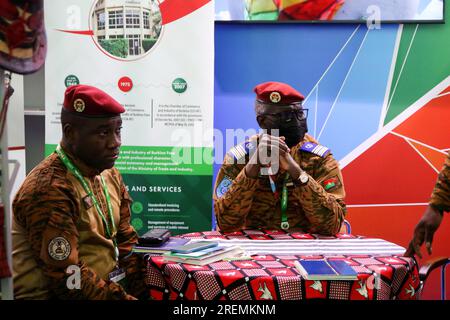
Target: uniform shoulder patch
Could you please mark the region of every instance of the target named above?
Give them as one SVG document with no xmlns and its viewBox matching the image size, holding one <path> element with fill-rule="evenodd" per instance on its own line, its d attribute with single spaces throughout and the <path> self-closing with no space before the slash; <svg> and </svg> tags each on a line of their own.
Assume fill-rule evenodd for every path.
<svg viewBox="0 0 450 320">
<path fill-rule="evenodd" d="M 54 238 L 49 242 L 48 247 L 48 253 L 51 258 L 58 261 L 62 261 L 67 259 L 70 255 L 71 251 L 71 246 L 68 240 L 63 237 L 59 236 Z"/>
<path fill-rule="evenodd" d="M 302 151 L 303 151 L 315 154 L 323 158 L 327 156 L 331 151 L 330 149 L 324 146 L 320 145 L 316 143 L 310 142 L 305 142 L 300 149 Z"/>
<path fill-rule="evenodd" d="M 252 141 L 247 141 L 245 142 L 237 145 L 232 148 L 228 151 L 228 154 L 236 160 L 239 160 L 244 158 L 245 156 L 250 154 L 256 147 L 256 142 Z"/>
<path fill-rule="evenodd" d="M 224 176 L 222 180 L 219 184 L 216 189 L 216 195 L 219 199 L 220 198 L 228 191 L 232 184 L 232 179 L 226 176 Z"/>
</svg>

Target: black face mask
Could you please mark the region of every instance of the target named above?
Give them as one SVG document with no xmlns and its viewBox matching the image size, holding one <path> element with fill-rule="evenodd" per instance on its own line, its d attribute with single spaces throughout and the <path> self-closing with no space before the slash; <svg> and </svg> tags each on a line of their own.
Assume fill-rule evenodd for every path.
<svg viewBox="0 0 450 320">
<path fill-rule="evenodd" d="M 303 140 L 306 132 L 308 131 L 307 126 L 307 109 L 296 110 L 291 110 L 287 112 L 282 112 L 273 114 L 267 113 L 268 114 L 262 113 L 257 116 L 257 120 L 260 127 L 266 129 L 268 134 L 280 136 L 284 136 L 286 144 L 291 148 Z M 271 132 L 274 128 L 278 132 Z"/>
<path fill-rule="evenodd" d="M 296 125 L 292 124 L 286 125 L 287 124 L 280 125 L 279 130 L 279 137 L 283 136 L 285 137 L 285 141 L 288 147 L 291 148 L 298 144 L 298 143 L 302 141 L 307 131 L 308 132 L 306 119 L 304 120 L 296 121 Z"/>
</svg>

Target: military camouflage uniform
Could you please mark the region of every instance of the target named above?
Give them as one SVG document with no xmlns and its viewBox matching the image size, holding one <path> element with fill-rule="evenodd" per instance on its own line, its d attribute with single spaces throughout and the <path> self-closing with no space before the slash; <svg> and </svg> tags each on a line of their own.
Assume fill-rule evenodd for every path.
<svg viewBox="0 0 450 320">
<path fill-rule="evenodd" d="M 119 266 L 127 270 L 127 278 L 130 290 L 126 292 L 120 285 L 108 280 L 108 274 L 116 268 L 113 241 L 106 237 L 103 223 L 90 198 L 74 175 L 68 171 L 57 155 L 53 153 L 32 170 L 16 195 L 13 204 L 13 267 L 15 298 L 20 299 L 124 299 L 127 294 L 138 296 L 145 291 L 143 276 L 145 267 L 141 257 L 130 254 L 132 246 L 137 242 L 138 236 L 130 224 L 130 208 L 131 198 L 126 190 L 119 172 L 114 168 L 102 172 L 109 191 L 117 233 L 117 241 L 120 253 Z M 83 164 L 66 151 L 68 156 L 84 176 L 98 200 L 109 224 L 110 222 L 106 201 L 100 180 L 99 172 Z M 67 283 L 71 275 L 65 270 L 72 265 L 78 266 L 81 274 L 81 289 L 68 289 Z"/>
<path fill-rule="evenodd" d="M 327 150 L 318 145 L 316 153 L 302 150 L 303 146 L 310 142 L 314 144 L 318 143 L 311 136 L 306 135 L 303 141 L 291 149 L 291 156 L 309 176 L 309 182 L 303 186 L 296 186 L 288 182 L 288 200 L 287 215 L 291 230 L 300 230 L 305 232 L 329 235 L 337 233 L 342 225 L 346 212 L 346 207 L 344 201 L 345 194 L 342 176 L 337 162 Z M 226 156 L 217 177 L 214 190 L 214 206 L 218 227 L 225 232 L 230 232 L 245 228 L 260 228 L 279 229 L 281 222 L 281 196 L 276 197 L 270 188 L 269 176 L 260 176 L 255 179 L 247 177 L 244 170 L 245 164 L 238 164 L 236 154 L 247 153 L 231 150 Z M 278 194 L 281 194 L 285 173 L 281 172 L 277 175 L 276 184 Z M 248 151 L 244 162 L 249 160 Z M 240 147 L 241 151 L 246 149 Z"/>
<path fill-rule="evenodd" d="M 441 211 L 448 212 L 450 211 L 450 152 L 449 150 L 444 166 L 439 174 L 438 179 L 434 188 L 429 204 L 434 207 Z"/>
</svg>

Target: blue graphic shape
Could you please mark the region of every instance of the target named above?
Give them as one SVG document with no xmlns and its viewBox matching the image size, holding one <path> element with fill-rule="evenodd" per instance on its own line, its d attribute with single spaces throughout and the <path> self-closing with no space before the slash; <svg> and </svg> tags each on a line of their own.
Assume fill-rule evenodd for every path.
<svg viewBox="0 0 450 320">
<path fill-rule="evenodd" d="M 378 131 L 393 56 L 398 26 L 394 25 L 384 25 L 382 29 L 369 31 L 345 83 L 341 83 L 342 90 L 325 126 L 321 135 L 317 135 L 320 143 L 331 148 L 336 159 L 341 159 L 372 135 Z"/>
<path fill-rule="evenodd" d="M 342 49 L 333 59 L 329 68 L 321 79 L 317 86 L 309 95 L 308 99 L 304 102 L 304 106 L 309 109 L 308 123 L 309 133 L 316 137 L 323 125 L 340 89 L 341 85 L 362 42 L 367 31 L 366 26 L 361 26 L 356 30 L 355 28 L 355 33 L 348 42 Z M 318 90 L 317 95 L 320 101 L 321 102 L 316 103 L 316 90 Z"/>
</svg>

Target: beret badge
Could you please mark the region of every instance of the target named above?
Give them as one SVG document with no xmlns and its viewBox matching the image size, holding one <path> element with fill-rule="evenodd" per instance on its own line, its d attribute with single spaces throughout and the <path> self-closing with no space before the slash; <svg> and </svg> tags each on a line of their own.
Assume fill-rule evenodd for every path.
<svg viewBox="0 0 450 320">
<path fill-rule="evenodd" d="M 275 91 L 271 93 L 269 99 L 270 97 L 270 101 L 274 103 L 278 103 L 281 99 L 281 97 L 280 93 L 279 93 Z"/>
<path fill-rule="evenodd" d="M 79 98 L 75 100 L 73 106 L 76 111 L 81 113 L 82 112 L 84 111 L 85 107 L 85 102 L 81 99 Z"/>
</svg>

